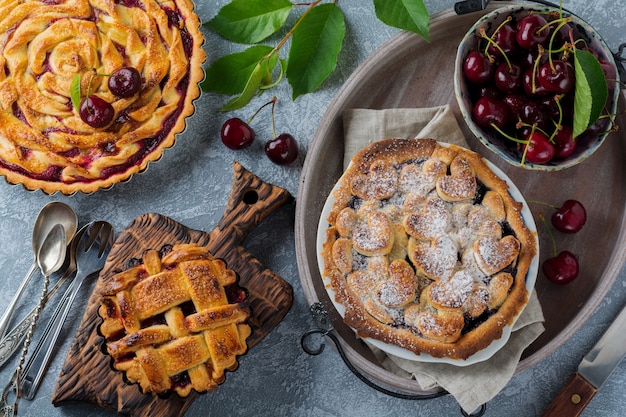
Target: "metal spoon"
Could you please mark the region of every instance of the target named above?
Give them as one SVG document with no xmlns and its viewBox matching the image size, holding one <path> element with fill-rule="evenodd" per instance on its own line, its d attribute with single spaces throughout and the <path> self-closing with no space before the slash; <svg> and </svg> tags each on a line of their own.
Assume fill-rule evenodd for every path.
<svg viewBox="0 0 626 417">
<path fill-rule="evenodd" d="M 17 351 L 26 337 L 33 318 L 38 312 L 38 306 L 33 306 L 30 312 L 17 324 L 8 331 L 4 338 L 0 339 L 0 367 L 2 367 Z M 76 262 L 75 257 L 76 247 L 86 226 L 83 226 L 73 237 L 68 248 L 69 249 L 68 264 L 63 274 L 49 290 L 46 296 L 44 304 L 48 302 L 61 287 L 76 271 Z"/>
<path fill-rule="evenodd" d="M 41 296 L 38 303 L 37 314 L 33 317 L 22 352 L 18 365 L 10 380 L 3 390 L 0 402 L 0 411 L 3 417 L 16 415 L 17 407 L 20 396 L 20 391 L 22 367 L 24 363 L 32 337 L 34 329 L 47 294 L 47 290 L 49 281 L 49 276 L 60 268 L 63 264 L 66 256 L 67 244 L 65 229 L 62 224 L 55 224 L 46 236 L 36 255 L 37 263 L 44 277 L 44 283 Z M 9 401 L 9 396 L 13 393 L 15 397 L 12 401 Z"/>
<path fill-rule="evenodd" d="M 25 288 L 37 270 L 39 253 L 43 242 L 56 224 L 60 224 L 63 228 L 65 232 L 65 246 L 67 246 L 76 232 L 78 223 L 77 216 L 73 209 L 64 203 L 58 202 L 52 202 L 43 207 L 38 215 L 33 228 L 32 245 L 34 256 L 34 260 L 32 265 L 13 298 L 0 319 L 0 340 L 4 337 L 6 333 L 12 317 Z"/>
<path fill-rule="evenodd" d="M 18 392 L 21 392 L 23 397 L 30 400 L 34 398 L 48 365 L 58 337 L 60 333 L 71 306 L 81 286 L 87 277 L 94 275 L 102 269 L 115 239 L 114 229 L 109 223 L 102 221 L 97 221 L 90 223 L 83 232 L 76 249 L 77 274 L 75 278 L 70 284 L 54 312 L 31 356 L 23 369 L 23 384 Z"/>
</svg>

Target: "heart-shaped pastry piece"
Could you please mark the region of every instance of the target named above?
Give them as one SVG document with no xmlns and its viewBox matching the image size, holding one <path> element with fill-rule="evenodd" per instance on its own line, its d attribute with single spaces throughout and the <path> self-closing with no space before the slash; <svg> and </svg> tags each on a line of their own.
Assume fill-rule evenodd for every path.
<svg viewBox="0 0 626 417">
<path fill-rule="evenodd" d="M 503 303 L 507 296 L 510 289 L 513 284 L 514 280 L 512 275 L 506 272 L 502 272 L 494 276 L 490 281 L 488 286 L 489 298 L 489 308 L 494 309 L 498 307 Z"/>
<path fill-rule="evenodd" d="M 369 173 L 366 175 L 360 175 L 355 177 L 351 185 L 352 194 L 364 200 L 373 200 L 371 199 L 381 200 L 389 198 L 395 193 L 398 185 L 398 173 L 394 167 L 381 161 L 376 161 L 370 165 Z"/>
<path fill-rule="evenodd" d="M 429 159 L 420 167 L 416 165 L 407 165 L 401 170 L 400 175 L 398 188 L 400 192 L 408 194 L 413 193 L 422 196 L 428 195 L 436 186 L 438 178 L 446 174 L 447 166 L 444 162 L 434 159 Z"/>
<path fill-rule="evenodd" d="M 442 200 L 438 198 L 427 198 L 420 211 L 407 215 L 404 221 L 404 227 L 409 235 L 423 241 L 429 241 L 439 236 L 444 235 L 449 226 L 452 216 L 447 204 Z"/>
<path fill-rule="evenodd" d="M 442 280 L 435 282 L 429 286 L 426 295 L 430 304 L 439 309 L 460 309 L 472 291 L 474 280 L 470 275 L 461 270 L 456 272 L 449 280 Z"/>
<path fill-rule="evenodd" d="M 416 305 L 405 310 L 405 322 L 417 328 L 424 337 L 444 343 L 452 343 L 459 339 L 464 326 L 464 317 L 462 312 L 457 310 L 443 311 L 445 310 L 435 311 L 425 311 Z"/>
<path fill-rule="evenodd" d="M 515 261 L 519 254 L 521 245 L 519 241 L 512 235 L 508 235 L 500 239 L 490 236 L 481 238 L 475 242 L 473 247 L 476 261 L 481 270 L 487 275 L 492 275 L 500 271 Z"/>
<path fill-rule="evenodd" d="M 477 186 L 475 176 L 469 163 L 466 159 L 461 156 L 457 156 L 450 165 L 450 174 L 439 178 L 437 182 L 437 191 L 440 197 L 446 201 L 455 202 L 469 200 L 473 199 L 476 193 Z"/>
<path fill-rule="evenodd" d="M 420 244 L 414 239 L 409 239 L 409 257 L 418 270 L 432 280 L 446 280 L 450 278 L 458 261 L 457 246 L 454 241 L 447 236 L 440 236 L 429 244 Z"/>
<path fill-rule="evenodd" d="M 334 262 L 336 267 L 344 274 L 348 273 L 352 271 L 352 244 L 350 239 L 344 238 L 338 238 L 334 243 L 332 247 L 332 258 Z"/>
<path fill-rule="evenodd" d="M 347 207 L 342 209 L 337 216 L 335 225 L 336 229 L 340 236 L 345 237 L 350 237 L 356 225 L 357 219 L 356 211 L 351 208 Z"/>
<path fill-rule="evenodd" d="M 368 256 L 385 255 L 391 251 L 393 244 L 393 235 L 391 222 L 389 218 L 384 212 L 377 210 L 366 210 L 362 219 L 360 219 L 352 235 L 352 241 L 354 249 L 361 254 Z M 361 218 L 361 209 L 358 214 Z"/>
<path fill-rule="evenodd" d="M 417 284 L 414 271 L 406 261 L 402 260 L 394 260 L 389 266 L 388 272 L 389 279 L 378 285 L 376 293 L 377 300 L 383 305 L 389 307 L 400 307 L 405 305 L 414 299 L 417 288 Z"/>
<path fill-rule="evenodd" d="M 488 305 L 489 297 L 489 290 L 485 285 L 479 284 L 474 286 L 472 290 L 465 301 L 463 307 L 463 311 L 466 316 L 473 318 L 477 318 L 486 311 Z"/>
</svg>

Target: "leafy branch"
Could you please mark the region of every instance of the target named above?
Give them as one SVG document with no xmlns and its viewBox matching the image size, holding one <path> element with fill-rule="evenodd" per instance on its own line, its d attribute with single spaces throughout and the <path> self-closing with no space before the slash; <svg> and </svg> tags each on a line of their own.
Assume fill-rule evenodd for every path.
<svg viewBox="0 0 626 417">
<path fill-rule="evenodd" d="M 203 91 L 234 96 L 221 110 L 230 111 L 244 107 L 257 94 L 276 85 L 285 77 L 292 88 L 292 99 L 296 100 L 300 96 L 315 91 L 335 69 L 346 32 L 345 18 L 336 0 L 331 1 L 317 0 L 307 3 L 293 3 L 288 0 L 233 0 L 219 10 L 217 16 L 203 25 L 230 41 L 251 46 L 245 50 L 220 57 L 207 68 L 205 80 L 201 84 Z M 390 26 L 413 32 L 428 40 L 430 25 L 430 18 L 423 0 L 373 0 L 376 16 L 384 23 Z M 274 47 L 261 43 L 284 27 L 287 32 Z M 295 8 L 307 8 L 297 18 L 294 24 L 287 30 L 287 19 Z M 280 54 L 291 39 L 287 58 L 281 58 Z"/>
</svg>

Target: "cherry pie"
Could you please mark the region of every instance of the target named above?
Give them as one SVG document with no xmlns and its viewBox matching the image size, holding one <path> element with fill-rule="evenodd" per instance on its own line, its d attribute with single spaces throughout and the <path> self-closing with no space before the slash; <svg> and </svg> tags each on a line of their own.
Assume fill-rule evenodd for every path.
<svg viewBox="0 0 626 417">
<path fill-rule="evenodd" d="M 344 321 L 361 335 L 404 348 L 417 354 L 426 353 L 438 358 L 465 359 L 488 346 L 502 335 L 503 328 L 512 322 L 526 305 L 529 293 L 525 281 L 530 264 L 537 251 L 536 237 L 526 225 L 520 211 L 523 206 L 509 195 L 507 183 L 493 172 L 478 154 L 455 145 L 444 146 L 431 139 L 386 139 L 369 146 L 355 155 L 333 192 L 334 202 L 327 220 L 329 225 L 322 248 L 323 271 L 336 295 L 336 301 L 345 307 Z"/>
<path fill-rule="evenodd" d="M 61 192 L 71 194 L 78 191 L 91 192 L 111 186 L 145 169 L 149 162 L 160 158 L 164 149 L 173 146 L 175 135 L 185 129 L 184 119 L 193 113 L 193 100 L 199 96 L 198 83 L 204 75 L 201 65 L 205 59 L 200 23 L 191 0 L 123 0 L 98 1 L 92 0 L 15 0 L 0 3 L 0 173 L 12 184 L 22 183 L 28 189 L 40 189 L 47 193 Z M 129 97 L 115 96 L 108 85 L 109 76 L 121 68 L 135 68 L 141 76 L 140 90 Z M 108 110 L 102 127 L 97 112 L 91 108 L 81 117 L 77 100 L 92 97 Z"/>
<path fill-rule="evenodd" d="M 246 297 L 245 291 L 238 286 L 235 272 L 228 269 L 222 260 L 214 258 L 206 248 L 193 244 L 165 245 L 160 251 L 147 250 L 141 260 L 132 258 L 126 270 L 118 273 L 105 283 L 99 314 L 103 319 L 98 332 L 106 339 L 106 351 L 111 355 L 114 368 L 125 373 L 126 379 L 132 383 L 138 383 L 144 393 L 164 394 L 174 392 L 185 398 L 193 390 L 203 392 L 214 390 L 225 378 L 225 371 L 235 369 L 238 365 L 237 356 L 247 352 L 246 338 L 251 334 L 251 327 L 246 323 L 250 315 L 249 309 L 241 306 Z"/>
</svg>

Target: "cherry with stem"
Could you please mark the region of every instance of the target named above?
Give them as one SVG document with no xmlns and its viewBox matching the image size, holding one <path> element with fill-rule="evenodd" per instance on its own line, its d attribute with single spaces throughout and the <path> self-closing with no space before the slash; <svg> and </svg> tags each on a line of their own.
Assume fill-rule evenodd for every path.
<svg viewBox="0 0 626 417">
<path fill-rule="evenodd" d="M 230 118 L 223 123 L 221 130 L 221 139 L 225 146 L 234 150 L 239 150 L 250 146 L 255 141 L 256 134 L 250 125 L 254 119 L 259 113 L 265 107 L 276 102 L 277 98 L 274 96 L 271 100 L 259 107 L 253 115 L 245 122 L 239 118 Z"/>
<path fill-rule="evenodd" d="M 272 125 L 273 139 L 266 142 L 264 149 L 266 154 L 271 161 L 279 165 L 286 165 L 296 161 L 298 154 L 298 147 L 295 139 L 290 133 L 283 133 L 279 135 L 276 134 L 274 111 L 276 101 L 272 101 Z"/>
<path fill-rule="evenodd" d="M 553 252 L 553 257 L 546 259 L 542 265 L 542 269 L 547 278 L 555 284 L 564 285 L 576 279 L 579 273 L 579 265 L 577 257 L 569 251 L 565 250 L 558 253 L 557 252 L 555 240 L 549 225 L 542 214 L 538 215 L 546 227 L 552 242 Z"/>
</svg>

